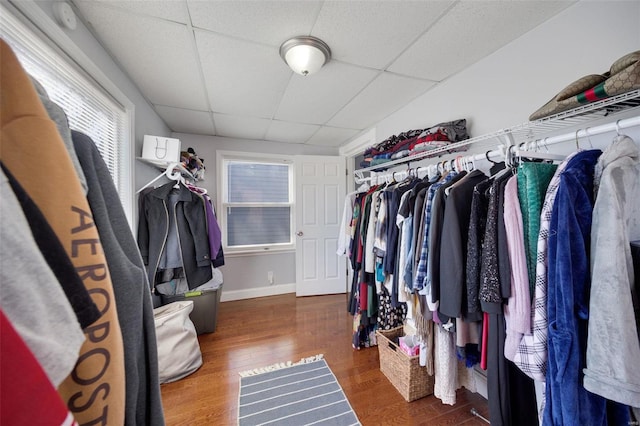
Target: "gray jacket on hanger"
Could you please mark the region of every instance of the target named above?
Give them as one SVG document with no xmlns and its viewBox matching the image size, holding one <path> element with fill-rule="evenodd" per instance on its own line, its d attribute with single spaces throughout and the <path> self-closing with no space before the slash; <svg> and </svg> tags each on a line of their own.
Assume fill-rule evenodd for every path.
<svg viewBox="0 0 640 426">
<path fill-rule="evenodd" d="M 104 252 L 112 280 L 117 312 L 123 339 L 124 357 L 126 378 L 125 411 L 125 425 L 156 425 L 161 426 L 165 424 L 159 384 L 157 346 L 152 302 L 145 269 L 133 235 L 128 223 L 117 192 L 106 165 L 93 141 L 87 136 L 79 132 L 71 131 L 75 150 L 86 177 L 89 191 L 87 197 Z"/>
</svg>

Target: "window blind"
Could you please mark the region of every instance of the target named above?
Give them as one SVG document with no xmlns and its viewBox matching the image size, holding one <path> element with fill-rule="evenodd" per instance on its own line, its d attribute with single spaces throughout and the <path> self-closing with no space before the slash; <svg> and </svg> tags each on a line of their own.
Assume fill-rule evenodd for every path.
<svg viewBox="0 0 640 426">
<path fill-rule="evenodd" d="M 129 147 L 127 135 L 130 127 L 129 118 L 125 108 L 108 94 L 94 81 L 80 70 L 69 63 L 66 57 L 44 41 L 35 32 L 9 13 L 0 13 L 0 36 L 9 44 L 27 73 L 44 87 L 50 99 L 61 107 L 66 113 L 70 128 L 86 134 L 93 140 L 106 163 L 124 206 L 132 203 L 125 201 L 125 197 L 131 197 L 124 171 Z"/>
</svg>

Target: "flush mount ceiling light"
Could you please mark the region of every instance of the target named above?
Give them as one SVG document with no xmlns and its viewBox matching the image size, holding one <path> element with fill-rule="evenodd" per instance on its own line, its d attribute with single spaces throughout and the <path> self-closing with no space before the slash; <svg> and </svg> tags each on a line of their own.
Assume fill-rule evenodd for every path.
<svg viewBox="0 0 640 426">
<path fill-rule="evenodd" d="M 304 76 L 311 74 L 319 70 L 331 57 L 331 51 L 328 45 L 320 39 L 310 36 L 298 36 L 285 41 L 280 47 L 280 55 L 292 70 L 297 73 Z"/>
</svg>

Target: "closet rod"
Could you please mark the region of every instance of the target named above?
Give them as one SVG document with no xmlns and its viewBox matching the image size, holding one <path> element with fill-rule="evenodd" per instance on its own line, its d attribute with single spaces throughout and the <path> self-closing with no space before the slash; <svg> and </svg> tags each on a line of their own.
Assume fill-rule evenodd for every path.
<svg viewBox="0 0 640 426">
<path fill-rule="evenodd" d="M 575 131 L 556 136 L 536 140 L 523 145 L 523 149 L 533 149 L 539 145 L 538 142 L 544 141 L 544 146 L 547 146 L 577 140 L 581 138 L 593 136 L 609 132 L 618 132 L 623 129 L 640 126 L 640 115 L 628 118 L 619 120 L 598 126 L 582 128 Z M 481 160 L 487 160 L 492 157 L 500 157 L 504 158 L 505 154 L 504 145 L 500 145 L 497 149 L 479 154 L 459 157 L 462 163 L 474 163 Z M 390 171 L 366 177 L 359 176 L 357 172 L 355 182 L 359 184 L 369 181 L 386 178 L 398 174 L 401 180 L 410 173 L 409 169 L 392 172 Z M 443 160 L 435 163 L 415 169 L 416 174 L 425 171 L 429 172 L 430 169 L 442 163 Z M 457 160 L 454 158 L 450 160 L 444 160 L 445 163 Z"/>
<path fill-rule="evenodd" d="M 546 145 L 551 145 L 564 142 L 578 140 L 582 137 L 588 137 L 610 132 L 619 132 L 619 130 L 637 126 L 640 126 L 640 116 L 636 116 L 625 119 L 622 119 L 602 125 L 591 127 L 586 127 L 573 132 L 538 140 L 531 143 L 531 147 L 535 147 L 536 142 L 540 141 L 541 143 L 543 140 Z"/>
</svg>

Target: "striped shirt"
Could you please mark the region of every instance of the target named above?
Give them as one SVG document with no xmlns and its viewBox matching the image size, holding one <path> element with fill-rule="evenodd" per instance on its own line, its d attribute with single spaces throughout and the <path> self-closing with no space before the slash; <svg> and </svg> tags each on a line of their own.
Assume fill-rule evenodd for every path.
<svg viewBox="0 0 640 426">
<path fill-rule="evenodd" d="M 537 246 L 536 269 L 534 296 L 532 302 L 532 334 L 523 336 L 513 361 L 524 373 L 535 380 L 544 382 L 547 368 L 547 340 L 548 336 L 547 305 L 547 255 L 549 231 L 553 206 L 560 181 L 560 175 L 564 170 L 571 159 L 577 153 L 573 153 L 559 165 L 548 186 L 541 212 Z"/>
</svg>

